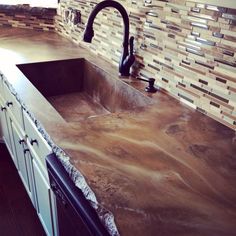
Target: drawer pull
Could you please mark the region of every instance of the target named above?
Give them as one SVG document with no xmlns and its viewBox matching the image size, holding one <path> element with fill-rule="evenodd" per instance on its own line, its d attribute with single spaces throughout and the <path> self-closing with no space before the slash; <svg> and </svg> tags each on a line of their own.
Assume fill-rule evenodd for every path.
<svg viewBox="0 0 236 236">
<path fill-rule="evenodd" d="M 35 142 L 38 146 L 38 141 L 36 139 L 31 139 L 30 142 L 30 144 L 33 146 Z"/>
<path fill-rule="evenodd" d="M 28 149 L 24 149 L 24 154 L 25 154 L 31 150 Z"/>
<path fill-rule="evenodd" d="M 25 140 L 24 139 L 20 139 L 19 142 L 19 144 L 25 143 Z"/>
<path fill-rule="evenodd" d="M 13 106 L 13 103 L 8 101 L 6 104 L 8 107 Z"/>
<path fill-rule="evenodd" d="M 1 111 L 7 110 L 6 109 L 6 107 L 1 106 Z"/>
</svg>

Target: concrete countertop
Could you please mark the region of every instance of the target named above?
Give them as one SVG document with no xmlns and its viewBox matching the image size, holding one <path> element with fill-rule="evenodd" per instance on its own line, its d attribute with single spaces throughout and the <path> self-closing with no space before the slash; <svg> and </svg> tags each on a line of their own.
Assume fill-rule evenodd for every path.
<svg viewBox="0 0 236 236">
<path fill-rule="evenodd" d="M 150 235 L 211 236 L 235 235 L 236 224 L 236 139 L 234 131 L 204 115 L 183 105 L 163 92 L 159 92 L 153 95 L 149 95 L 154 101 L 154 105 L 134 111 L 111 114 L 79 122 L 69 123 L 62 119 L 14 65 L 24 63 L 83 57 L 101 66 L 107 71 L 118 76 L 116 68 L 56 34 L 14 29 L 1 29 L 0 31 L 0 69 L 35 116 L 42 124 L 54 142 L 59 146 L 71 157 L 70 161 L 84 176 L 87 182 L 96 195 L 98 202 L 114 214 L 116 224 L 121 235 Z M 141 91 L 146 84 L 130 79 L 125 81 Z"/>
</svg>

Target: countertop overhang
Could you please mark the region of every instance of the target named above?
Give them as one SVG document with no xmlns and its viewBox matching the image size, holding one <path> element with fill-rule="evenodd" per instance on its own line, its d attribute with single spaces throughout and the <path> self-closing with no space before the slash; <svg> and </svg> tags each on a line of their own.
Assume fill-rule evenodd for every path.
<svg viewBox="0 0 236 236">
<path fill-rule="evenodd" d="M 62 148 L 70 158 L 70 163 L 80 171 L 95 194 L 99 204 L 114 214 L 116 224 L 121 235 L 233 235 L 236 228 L 236 139 L 234 131 L 204 115 L 184 105 L 161 91 L 151 95 L 147 94 L 154 100 L 154 104 L 150 106 L 130 112 L 115 113 L 76 123 L 68 123 L 59 116 L 46 100 L 17 68 L 15 64 L 74 58 L 85 58 L 120 79 L 116 67 L 112 66 L 107 62 L 55 34 L 11 29 L 1 30 L 0 43 L 0 54 L 10 58 L 0 61 L 0 70 L 32 113 L 41 123 L 55 144 Z M 145 83 L 127 78 L 125 82 L 144 93 Z M 17 44 L 21 39 L 21 45 Z"/>
</svg>

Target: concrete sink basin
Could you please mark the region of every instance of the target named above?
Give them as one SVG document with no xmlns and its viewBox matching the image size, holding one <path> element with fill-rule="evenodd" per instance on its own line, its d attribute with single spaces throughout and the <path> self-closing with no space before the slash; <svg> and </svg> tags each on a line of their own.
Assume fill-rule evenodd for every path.
<svg viewBox="0 0 236 236">
<path fill-rule="evenodd" d="M 22 72 L 57 111 L 67 122 L 77 122 L 85 119 L 116 112 L 129 111 L 145 106 L 151 103 L 151 99 L 147 97 L 137 90 L 127 84 L 120 79 L 114 78 L 109 74 L 97 66 L 82 58 L 78 59 L 74 59 L 55 61 L 34 63 L 17 65 Z"/>
</svg>

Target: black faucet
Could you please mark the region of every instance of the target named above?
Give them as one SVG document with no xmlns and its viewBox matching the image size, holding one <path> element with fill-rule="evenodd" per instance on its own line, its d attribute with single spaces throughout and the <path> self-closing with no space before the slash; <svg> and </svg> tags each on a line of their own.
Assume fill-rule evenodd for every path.
<svg viewBox="0 0 236 236">
<path fill-rule="evenodd" d="M 130 40 L 129 37 L 129 18 L 125 9 L 121 4 L 115 1 L 111 0 L 106 0 L 97 4 L 90 14 L 85 31 L 84 32 L 83 41 L 91 43 L 92 39 L 94 35 L 93 27 L 93 23 L 96 16 L 103 8 L 109 7 L 113 7 L 117 9 L 120 13 L 122 15 L 124 26 L 123 46 L 123 50 L 120 61 L 119 66 L 119 71 L 121 76 L 129 76 L 130 74 L 130 68 L 134 62 L 135 61 L 135 57 L 133 54 L 133 45 L 134 37 L 130 37 Z M 130 44 L 130 53 L 128 49 L 128 48 Z"/>
</svg>

